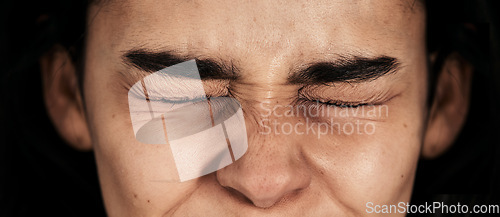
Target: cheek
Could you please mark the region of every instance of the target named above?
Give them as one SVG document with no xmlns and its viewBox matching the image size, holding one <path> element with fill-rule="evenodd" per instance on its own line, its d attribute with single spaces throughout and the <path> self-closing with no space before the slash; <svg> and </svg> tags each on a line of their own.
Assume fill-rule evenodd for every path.
<svg viewBox="0 0 500 217">
<path fill-rule="evenodd" d="M 159 145 L 143 144 L 139 142 L 134 138 L 132 128 L 128 114 L 123 108 L 116 107 L 113 111 L 107 114 L 95 115 L 98 116 L 106 116 L 115 117 L 108 120 L 97 120 L 93 132 L 95 144 L 95 151 L 99 172 L 99 176 L 103 189 L 104 198 L 108 209 L 127 212 L 128 214 L 137 212 L 137 215 L 147 213 L 152 215 L 165 212 L 174 206 L 196 187 L 196 182 L 192 181 L 177 183 L 177 171 L 169 145 Z M 106 114 L 106 109 L 103 109 L 99 111 Z"/>
<path fill-rule="evenodd" d="M 142 215 L 158 215 L 167 211 L 173 207 L 197 186 L 196 182 L 187 182 L 179 183 L 174 181 L 178 178 L 177 172 L 169 145 L 158 145 L 142 144 L 135 139 L 128 107 L 127 94 L 116 94 L 116 86 L 108 85 L 99 81 L 107 80 L 103 69 L 94 68 L 92 73 L 87 74 L 91 78 L 96 74 L 102 73 L 100 78 L 87 79 L 93 81 L 86 84 L 87 89 L 86 94 L 88 117 L 103 195 L 107 210 L 111 216 Z"/>
<path fill-rule="evenodd" d="M 303 140 L 305 154 L 310 164 L 319 171 L 318 180 L 324 184 L 324 188 L 329 190 L 329 194 L 353 209 L 364 210 L 367 202 L 373 202 L 377 204 L 394 204 L 401 201 L 408 201 L 410 197 L 417 163 L 420 151 L 422 122 L 421 117 L 422 111 L 416 107 L 405 107 L 403 103 L 397 103 L 401 107 L 392 106 L 387 118 L 383 121 L 359 121 L 360 130 L 348 135 L 332 135 L 318 140 L 311 139 Z M 356 120 L 341 121 L 341 126 L 351 124 L 356 127 Z M 369 131 L 363 131 L 363 126 L 370 126 Z M 407 114 L 411 111 L 412 115 Z"/>
</svg>

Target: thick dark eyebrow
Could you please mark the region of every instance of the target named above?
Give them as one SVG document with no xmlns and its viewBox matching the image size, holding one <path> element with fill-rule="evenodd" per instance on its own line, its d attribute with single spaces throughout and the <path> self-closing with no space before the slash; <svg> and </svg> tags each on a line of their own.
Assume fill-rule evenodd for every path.
<svg viewBox="0 0 500 217">
<path fill-rule="evenodd" d="M 292 84 L 324 84 L 338 82 L 361 82 L 374 80 L 384 75 L 394 72 L 399 68 L 400 64 L 396 58 L 385 56 L 381 56 L 373 58 L 354 56 L 350 57 L 342 57 L 334 61 L 328 62 L 327 61 L 314 63 L 293 71 L 288 78 L 288 82 Z M 128 50 L 123 56 L 124 63 L 140 70 L 151 73 L 176 64 L 193 59 L 197 59 L 196 60 L 201 79 L 223 79 L 236 80 L 239 76 L 238 69 L 231 63 L 226 63 L 205 58 L 196 58 L 177 55 L 169 51 L 154 51 L 143 49 Z"/>
<path fill-rule="evenodd" d="M 288 81 L 293 84 L 324 84 L 338 82 L 351 82 L 355 83 L 358 82 L 371 81 L 387 74 L 392 73 L 398 70 L 400 65 L 399 61 L 395 58 L 386 56 L 381 56 L 373 58 L 369 58 L 356 56 L 351 57 L 342 57 L 332 62 L 320 62 L 311 64 L 303 69 L 296 70 L 289 76 Z"/>
<path fill-rule="evenodd" d="M 144 49 L 128 50 L 122 57 L 124 63 L 142 71 L 152 73 L 173 65 L 194 59 L 196 60 L 197 65 L 201 79 L 228 79 L 233 80 L 237 78 L 237 68 L 231 63 L 226 63 L 209 59 L 204 59 L 177 55 L 169 51 L 163 51 L 157 52 Z"/>
</svg>

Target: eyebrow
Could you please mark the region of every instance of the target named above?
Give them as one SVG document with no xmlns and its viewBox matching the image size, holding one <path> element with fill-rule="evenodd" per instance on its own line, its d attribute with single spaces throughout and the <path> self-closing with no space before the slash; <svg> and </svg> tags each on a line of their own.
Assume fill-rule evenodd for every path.
<svg viewBox="0 0 500 217">
<path fill-rule="evenodd" d="M 338 82 L 357 82 L 372 81 L 380 77 L 394 72 L 399 69 L 400 63 L 395 57 L 381 56 L 372 58 L 356 56 L 350 56 L 348 57 L 341 57 L 333 61 L 315 62 L 291 71 L 288 79 L 288 83 L 293 84 L 324 84 Z M 125 63 L 142 71 L 151 73 L 176 64 L 193 59 L 196 59 L 197 66 L 202 79 L 222 79 L 235 80 L 239 78 L 239 70 L 234 64 L 211 59 L 195 58 L 185 56 L 177 55 L 170 51 L 152 51 L 144 49 L 139 49 L 126 52 L 122 57 Z"/>
<path fill-rule="evenodd" d="M 342 57 L 334 61 L 328 62 L 319 62 L 311 64 L 304 69 L 298 70 L 289 77 L 289 82 L 295 84 L 322 84 L 338 82 L 351 82 L 355 83 L 357 82 L 372 81 L 380 77 L 394 72 L 399 69 L 400 63 L 395 57 L 381 56 L 373 58 L 354 56 L 351 57 Z"/>
<path fill-rule="evenodd" d="M 131 50 L 125 53 L 122 57 L 124 63 L 142 71 L 152 73 L 173 65 L 184 62 L 189 60 L 196 59 L 197 66 L 201 79 L 223 79 L 236 80 L 238 77 L 237 68 L 233 64 L 220 61 L 216 61 L 211 59 L 201 59 L 185 56 L 177 55 L 170 51 L 163 51 L 157 52 L 144 49 L 140 49 L 136 50 Z"/>
</svg>

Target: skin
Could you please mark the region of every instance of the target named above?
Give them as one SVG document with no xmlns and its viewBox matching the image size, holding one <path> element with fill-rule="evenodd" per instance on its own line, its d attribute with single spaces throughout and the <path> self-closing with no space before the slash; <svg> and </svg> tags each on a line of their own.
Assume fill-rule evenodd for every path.
<svg viewBox="0 0 500 217">
<path fill-rule="evenodd" d="M 74 65 L 63 62 L 68 53 L 60 48 L 42 57 L 41 64 L 45 87 L 44 92 L 49 113 L 60 134 L 74 147 L 85 150 L 92 148 L 95 152 L 105 205 L 109 216 L 375 216 L 384 214 L 368 214 L 366 203 L 388 205 L 410 201 L 417 162 L 420 157 L 433 157 L 439 155 L 451 145 L 462 125 L 467 109 L 468 94 L 461 98 L 469 89 L 470 68 L 457 56 L 449 57 L 444 68 L 448 72 L 439 77 L 438 90 L 434 103 L 430 108 L 426 105 L 427 87 L 427 53 L 425 49 L 425 13 L 421 4 L 404 1 L 378 0 L 374 1 L 274 1 L 272 5 L 265 1 L 136 1 L 99 3 L 91 6 L 85 59 L 84 100 L 80 99 L 80 90 L 74 86 L 76 79 Z M 197 179 L 181 183 L 157 181 L 176 172 L 166 169 L 173 161 L 168 156 L 168 145 L 143 145 L 134 138 L 127 101 L 127 88 L 138 80 L 122 76 L 123 72 L 141 75 L 138 71 L 123 63 L 121 57 L 125 51 L 138 48 L 174 51 L 178 54 L 194 58 L 211 58 L 234 63 L 240 70 L 241 79 L 224 84 L 208 81 L 204 83 L 207 92 L 223 93 L 226 85 L 242 105 L 245 115 L 248 138 L 248 151 L 242 158 L 225 168 Z M 373 57 L 384 55 L 397 58 L 401 65 L 397 71 L 372 81 L 317 86 L 319 91 L 308 93 L 315 99 L 332 99 L 350 102 L 367 101 L 388 108 L 388 116 L 366 117 L 343 117 L 334 115 L 310 120 L 316 123 L 325 123 L 329 120 L 343 124 L 356 122 L 374 127 L 375 133 L 333 134 L 322 135 L 319 139 L 317 134 L 262 134 L 263 124 L 273 121 L 294 124 L 307 122 L 308 116 L 281 117 L 277 115 L 265 116 L 268 108 L 279 107 L 276 113 L 283 114 L 287 105 L 292 105 L 302 84 L 288 84 L 286 80 L 291 68 L 319 61 L 335 61 L 341 56 L 351 55 Z M 320 107 L 326 111 L 334 107 Z M 393 216 L 405 216 L 398 213 Z"/>
</svg>

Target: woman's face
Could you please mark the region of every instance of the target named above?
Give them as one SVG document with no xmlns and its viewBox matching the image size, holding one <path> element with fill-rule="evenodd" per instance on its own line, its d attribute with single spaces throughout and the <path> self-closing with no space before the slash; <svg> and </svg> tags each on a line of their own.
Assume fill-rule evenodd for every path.
<svg viewBox="0 0 500 217">
<path fill-rule="evenodd" d="M 354 1 L 202 1 L 147 1 L 104 2 L 91 6 L 85 61 L 84 92 L 88 122 L 106 207 L 110 216 L 370 216 L 367 203 L 389 205 L 410 200 L 416 167 L 423 141 L 426 110 L 426 87 L 425 13 L 419 2 L 400 0 Z M 182 182 L 161 181 L 157 178 L 171 172 L 166 169 L 172 162 L 169 145 L 143 144 L 135 139 L 128 103 L 128 88 L 150 73 L 131 65 L 126 55 L 142 49 L 145 64 L 154 55 L 166 54 L 183 59 L 209 60 L 220 65 L 229 65 L 234 76 L 220 76 L 215 79 L 203 79 L 205 90 L 211 96 L 233 96 L 240 102 L 244 112 L 249 148 L 242 157 L 225 168 L 198 178 Z M 284 115 L 289 110 L 306 108 L 307 112 Z M 323 115 L 315 116 L 318 111 Z"/>
</svg>

